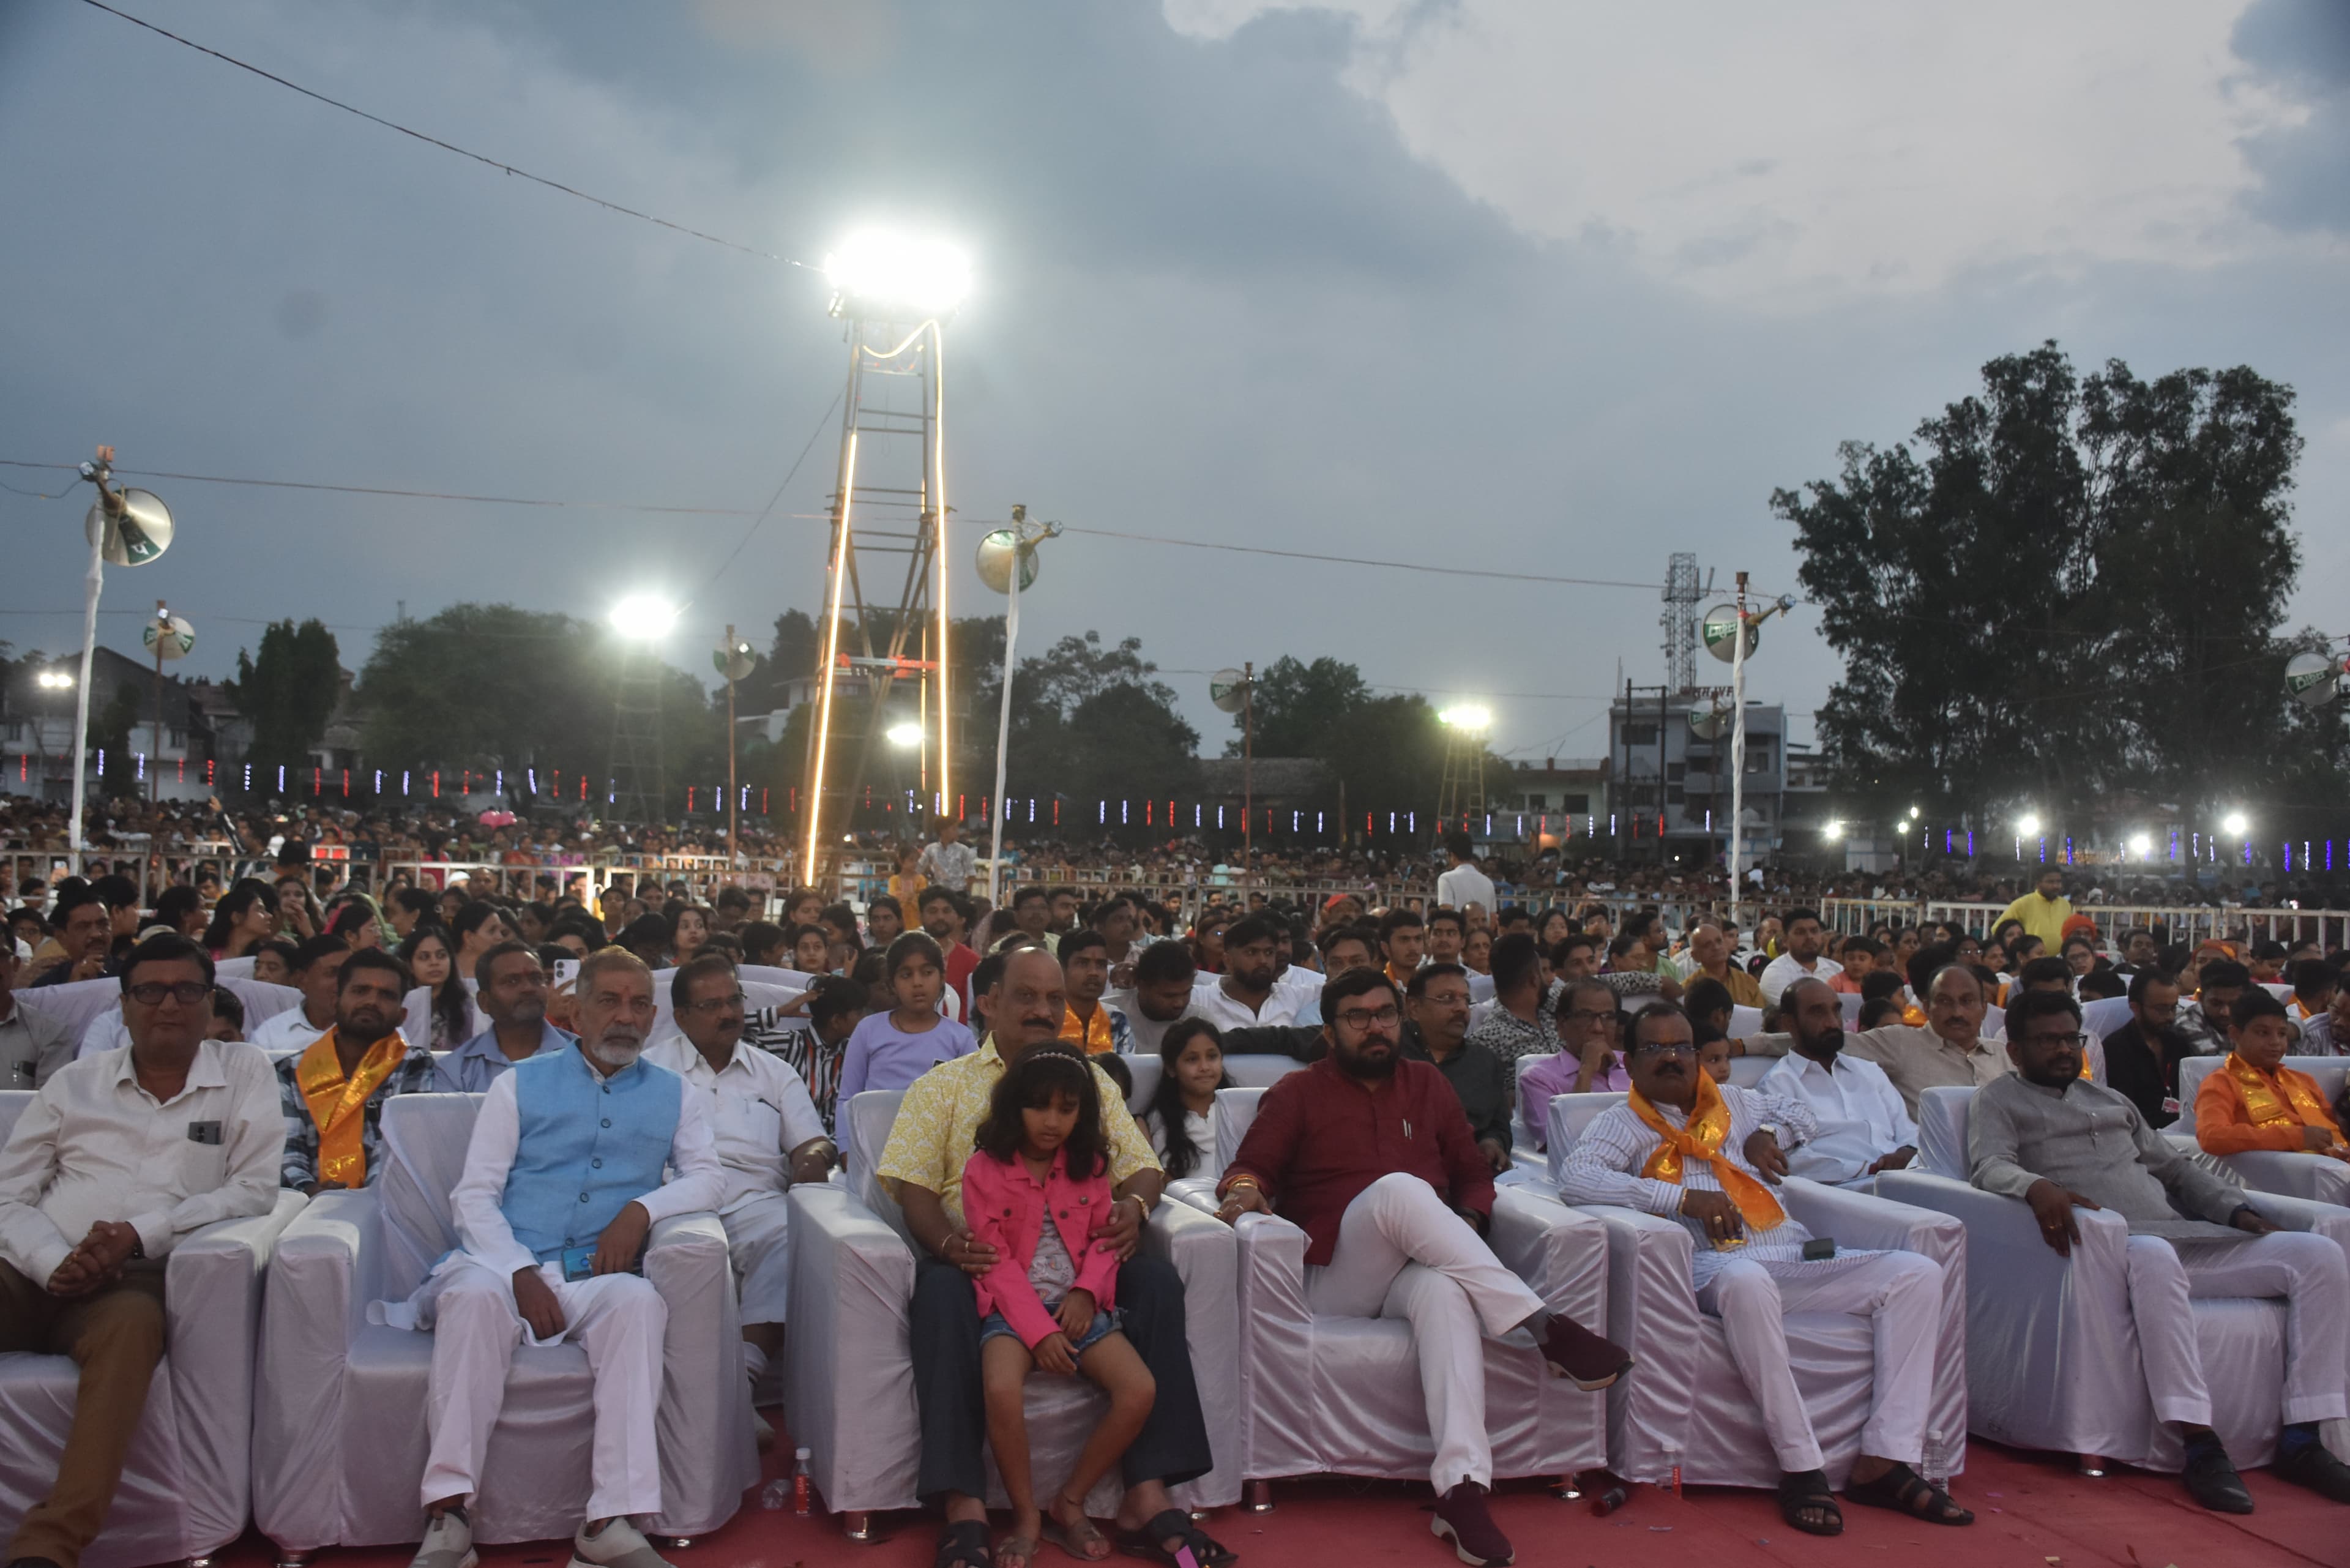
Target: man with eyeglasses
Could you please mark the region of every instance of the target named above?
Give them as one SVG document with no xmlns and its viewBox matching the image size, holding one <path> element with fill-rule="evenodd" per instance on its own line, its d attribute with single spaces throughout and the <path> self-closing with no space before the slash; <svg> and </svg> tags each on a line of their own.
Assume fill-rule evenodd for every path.
<svg viewBox="0 0 2350 1568">
<path fill-rule="evenodd" d="M 1558 1095 L 1628 1091 L 1630 1076 L 1617 1050 L 1619 1008 L 1615 991 L 1595 977 L 1571 981 L 1561 996 L 1555 1019 L 1559 1049 L 1555 1054 L 1528 1066 L 1517 1079 L 1516 1091 L 1524 1103 L 1526 1124 L 1533 1129 L 1537 1149 L 1545 1147 L 1549 1101 Z"/>
<path fill-rule="evenodd" d="M 2350 1471 L 2319 1440 L 2319 1422 L 2345 1417 L 2345 1339 L 2350 1333 L 2350 1273 L 2339 1245 L 2318 1234 L 2282 1231 L 2258 1212 L 2245 1190 L 2187 1158 L 2121 1092 L 2082 1079 L 2082 1016 L 2077 1002 L 2063 992 L 2033 992 L 2015 999 L 2007 1014 L 2007 1049 L 2016 1071 L 1975 1093 L 1968 1117 L 1972 1185 L 2029 1204 L 2043 1241 L 2062 1258 L 2081 1237 L 2074 1208 L 2108 1209 L 2130 1223 L 2126 1257 L 2129 1305 L 2154 1414 L 2177 1428 L 2186 1451 L 2181 1480 L 2197 1502 L 2216 1512 L 2250 1513 L 2254 1504 L 2211 1424 L 2212 1401 L 2190 1302 L 2197 1297 L 2283 1297 L 2287 1307 L 2282 1430 L 2272 1467 L 2277 1476 L 2350 1503 Z M 2210 1222 L 2205 1228 L 2181 1223 L 2182 1215 Z"/>
<path fill-rule="evenodd" d="M 182 936 L 153 936 L 131 951 L 120 977 L 130 1045 L 62 1066 L 36 1094 L 0 1154 L 0 1350 L 71 1355 L 80 1371 L 65 1451 L 47 1496 L 28 1509 L 5 1552 L 8 1562 L 73 1568 L 104 1521 L 165 1343 L 165 1260 L 174 1245 L 205 1224 L 266 1213 L 276 1200 L 285 1128 L 269 1060 L 252 1045 L 208 1040 L 214 968 L 204 950 Z"/>
<path fill-rule="evenodd" d="M 1700 1067 L 1691 1023 L 1677 1004 L 1659 1003 L 1634 1016 L 1628 1047 L 1632 1085 L 1627 1103 L 1600 1113 L 1553 1168 L 1561 1198 L 1570 1204 L 1607 1204 L 1680 1221 L 1696 1241 L 1691 1276 L 1699 1307 L 1722 1323 L 1733 1366 L 1755 1404 L 1782 1472 L 1777 1501 L 1783 1521 L 1806 1534 L 1835 1535 L 1844 1528 L 1810 1415 L 1793 1376 L 1783 1326 L 1790 1313 L 1835 1313 L 1867 1321 L 1875 1351 L 1868 1416 L 1846 1489 L 1846 1499 L 1939 1524 L 1969 1525 L 1973 1516 L 1918 1474 L 1931 1391 L 1945 1273 L 1935 1260 L 1906 1251 L 1835 1251 L 1820 1258 L 1809 1231 L 1785 1211 L 1771 1190 L 1785 1166 L 1771 1138 L 1798 1147 L 1818 1134 L 1818 1123 L 1808 1103 L 1713 1082 Z"/>
<path fill-rule="evenodd" d="M 1218 1185 L 1221 1219 L 1274 1212 L 1306 1231 L 1306 1302 L 1316 1315 L 1409 1320 L 1435 1457 L 1430 1478 L 1439 1498 L 1433 1529 L 1469 1563 L 1508 1563 L 1513 1552 L 1484 1501 L 1492 1482 L 1482 1340 L 1526 1328 L 1551 1370 L 1592 1391 L 1609 1386 L 1631 1366 L 1621 1347 L 1546 1309 L 1541 1298 L 1498 1260 L 1484 1240 L 1495 1198 L 1492 1172 L 1451 1086 L 1436 1066 L 1401 1054 L 1401 992 L 1384 972 L 1365 968 L 1336 978 L 1321 992 L 1327 1054 L 1265 1091 L 1253 1123 Z"/>
<path fill-rule="evenodd" d="M 802 1077 L 780 1057 L 744 1043 L 744 995 L 733 963 L 723 954 L 697 957 L 678 970 L 671 981 L 673 1015 L 681 1033 L 649 1046 L 644 1059 L 679 1074 L 690 1092 L 702 1094 L 724 1179 L 724 1195 L 715 1208 L 725 1229 L 742 1307 L 743 1372 L 755 1387 L 783 1342 L 789 1271 L 787 1187 L 795 1182 L 823 1182 L 839 1158 Z M 763 1444 L 773 1442 L 773 1431 L 756 1417 Z"/>
<path fill-rule="evenodd" d="M 488 948 L 476 961 L 476 1004 L 490 1021 L 490 1027 L 438 1060 L 432 1089 L 445 1093 L 484 1093 L 517 1063 L 540 1055 L 557 1054 L 572 1046 L 575 1038 L 547 1020 L 547 974 L 536 949 L 511 940 Z"/>
</svg>

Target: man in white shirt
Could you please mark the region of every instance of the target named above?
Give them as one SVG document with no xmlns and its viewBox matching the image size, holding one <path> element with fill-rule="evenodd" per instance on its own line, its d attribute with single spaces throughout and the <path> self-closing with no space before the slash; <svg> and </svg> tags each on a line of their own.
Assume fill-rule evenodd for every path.
<svg viewBox="0 0 2350 1568">
<path fill-rule="evenodd" d="M 1480 867 L 1474 857 L 1472 836 L 1465 831 L 1456 829 L 1446 836 L 1445 847 L 1450 866 L 1437 879 L 1436 904 L 1464 912 L 1472 902 L 1491 914 L 1497 907 L 1495 884 Z"/>
<path fill-rule="evenodd" d="M 725 1189 L 704 1096 L 691 1093 L 677 1074 L 639 1059 L 655 1018 L 650 970 L 625 950 L 605 949 L 584 960 L 577 982 L 579 1039 L 575 1052 L 525 1059 L 485 1092 L 451 1207 L 462 1246 L 442 1260 L 415 1302 L 434 1331 L 427 1419 L 431 1445 L 421 1492 L 431 1520 L 411 1568 L 464 1568 L 474 1557 L 465 1504 L 475 1491 L 517 1344 L 576 1341 L 586 1352 L 594 1379 L 591 1494 L 572 1545 L 573 1562 L 592 1568 L 667 1568 L 630 1520 L 662 1509 L 656 1419 L 660 1398 L 666 1303 L 639 1271 L 642 1247 L 660 1219 L 714 1208 Z"/>
<path fill-rule="evenodd" d="M 1247 916 L 1228 928 L 1224 939 L 1224 972 L 1221 975 L 1197 974 L 1187 1015 L 1206 1019 L 1222 1029 L 1295 1023 L 1295 1006 L 1305 993 L 1298 990 L 1283 991 L 1276 983 L 1279 945 L 1286 935 L 1266 917 Z"/>
<path fill-rule="evenodd" d="M 789 1272 L 787 1186 L 797 1181 L 823 1182 L 839 1157 L 801 1075 L 777 1055 L 745 1043 L 744 993 L 731 961 L 721 953 L 694 958 L 676 971 L 671 982 L 673 1017 L 681 1033 L 647 1048 L 645 1060 L 676 1073 L 704 1103 L 723 1174 L 723 1194 L 714 1206 L 725 1230 L 742 1306 L 743 1371 L 755 1386 L 783 1339 Z M 762 1429 L 762 1442 L 772 1442 L 772 1429 Z"/>
<path fill-rule="evenodd" d="M 47 1496 L 26 1511 L 5 1555 L 12 1563 L 43 1563 L 73 1568 L 104 1521 L 166 1340 L 164 1261 L 174 1245 L 204 1225 L 267 1212 L 276 1200 L 284 1128 L 269 1061 L 252 1046 L 208 1040 L 214 965 L 199 946 L 178 935 L 157 935 L 132 950 L 120 977 L 130 1046 L 57 1069 L 24 1112 L 0 1157 L 0 1350 L 70 1355 L 80 1367 L 67 1446 Z"/>
<path fill-rule="evenodd" d="M 75 1054 L 75 1042 L 70 1026 L 52 1015 L 19 1005 L 16 990 L 21 961 L 14 940 L 0 939 L 0 1088 L 30 1090 L 39 1086 Z"/>
<path fill-rule="evenodd" d="M 962 825 L 958 820 L 941 816 L 937 822 L 938 840 L 923 848 L 917 868 L 929 885 L 944 887 L 958 893 L 965 892 L 975 869 L 976 857 L 974 849 L 960 842 Z"/>
<path fill-rule="evenodd" d="M 1823 956 L 1825 938 L 1819 915 L 1811 909 L 1791 910 L 1783 919 L 1784 950 L 1766 967 L 1758 980 L 1766 1002 L 1776 1005 L 1788 984 L 1798 978 L 1810 977 L 1825 981 L 1843 972 L 1841 965 Z"/>
<path fill-rule="evenodd" d="M 338 974 L 350 951 L 340 937 L 323 934 L 306 939 L 297 948 L 293 982 L 302 992 L 302 1005 L 284 1010 L 249 1032 L 249 1042 L 274 1057 L 307 1049 L 336 1024 Z"/>
<path fill-rule="evenodd" d="M 1880 1065 L 1844 1054 L 1846 1037 L 1839 997 L 1823 981 L 1806 978 L 1793 981 L 1783 994 L 1781 1010 L 1792 1025 L 1792 1051 L 1766 1071 L 1756 1089 L 1808 1103 L 1819 1123 L 1815 1135 L 1787 1155 L 1790 1173 L 1830 1185 L 1872 1189 L 1878 1171 L 1906 1168 L 1915 1157 L 1918 1130 L 1898 1092 Z"/>
<path fill-rule="evenodd" d="M 1699 1068 L 1690 1021 L 1676 1004 L 1659 1002 L 1634 1016 L 1628 1052 L 1633 1085 L 1627 1104 L 1600 1113 L 1565 1157 L 1552 1157 L 1561 1198 L 1570 1204 L 1612 1204 L 1680 1221 L 1694 1237 L 1693 1278 L 1699 1306 L 1723 1323 L 1733 1365 L 1754 1401 L 1783 1473 L 1777 1498 L 1783 1521 L 1806 1534 L 1840 1534 L 1843 1522 L 1823 1468 L 1824 1458 L 1789 1361 L 1783 1318 L 1794 1313 L 1835 1312 L 1870 1320 L 1875 1354 L 1869 1415 L 1845 1492 L 1849 1500 L 1898 1510 L 1924 1521 L 1962 1526 L 1974 1518 L 1918 1473 L 1930 1397 L 1945 1274 L 1938 1262 L 1912 1252 L 1864 1251 L 1809 1259 L 1810 1232 L 1785 1213 L 1748 1152 L 1748 1139 L 1774 1124 L 1782 1144 L 1801 1147 L 1817 1129 L 1808 1104 L 1713 1082 Z"/>
</svg>

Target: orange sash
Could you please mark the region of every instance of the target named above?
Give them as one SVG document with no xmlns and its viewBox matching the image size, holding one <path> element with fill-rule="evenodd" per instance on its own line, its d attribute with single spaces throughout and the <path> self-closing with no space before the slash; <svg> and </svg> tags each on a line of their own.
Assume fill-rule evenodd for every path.
<svg viewBox="0 0 2350 1568">
<path fill-rule="evenodd" d="M 1773 1230 L 1784 1221 L 1784 1211 L 1764 1184 L 1726 1158 L 1718 1158 L 1731 1125 L 1729 1106 L 1710 1076 L 1701 1072 L 1696 1075 L 1698 1098 L 1684 1128 L 1674 1128 L 1637 1088 L 1630 1092 L 1627 1103 L 1636 1116 L 1660 1137 L 1659 1145 L 1644 1164 L 1640 1174 L 1645 1178 L 1682 1184 L 1686 1160 L 1696 1159 L 1711 1165 L 1725 1194 L 1734 1202 L 1749 1227 L 1757 1231 Z"/>
<path fill-rule="evenodd" d="M 2273 1079 L 2231 1052 L 2223 1064 L 2243 1098 L 2247 1115 L 2255 1127 L 2281 1124 L 2325 1127 L 2339 1131 L 2328 1108 L 2300 1075 L 2282 1069 Z"/>
<path fill-rule="evenodd" d="M 304 1052 L 296 1072 L 296 1082 L 318 1133 L 317 1179 L 356 1189 L 366 1184 L 367 1166 L 362 1137 L 364 1105 L 407 1055 L 407 1045 L 398 1030 L 373 1044 L 348 1082 L 343 1078 L 335 1045 L 335 1031 L 331 1029 Z"/>
<path fill-rule="evenodd" d="M 1080 1044 L 1087 1054 L 1107 1054 L 1116 1049 L 1108 1020 L 1108 1008 L 1097 1001 L 1092 1017 L 1081 1021 L 1073 1008 L 1065 1010 L 1064 1023 L 1058 1037 L 1063 1040 Z"/>
</svg>

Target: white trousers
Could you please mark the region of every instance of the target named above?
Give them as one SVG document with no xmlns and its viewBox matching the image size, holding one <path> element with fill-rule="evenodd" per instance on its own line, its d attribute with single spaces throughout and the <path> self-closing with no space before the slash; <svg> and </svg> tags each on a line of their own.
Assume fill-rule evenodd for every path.
<svg viewBox="0 0 2350 1568">
<path fill-rule="evenodd" d="M 721 1215 L 738 1289 L 742 1321 L 745 1325 L 785 1323 L 789 1280 L 788 1201 L 784 1192 L 764 1193 Z"/>
<path fill-rule="evenodd" d="M 1945 1275 L 1938 1262 L 1914 1252 L 1889 1251 L 1834 1270 L 1738 1258 L 1722 1264 L 1698 1297 L 1700 1308 L 1721 1319 L 1732 1361 L 1759 1410 L 1781 1469 L 1796 1473 L 1823 1468 L 1823 1454 L 1792 1373 L 1783 1319 L 1794 1313 L 1840 1313 L 1871 1319 L 1874 1352 L 1870 1412 L 1861 1435 L 1862 1452 L 1914 1466 L 1922 1461 L 1924 1432 L 1929 1408 Z"/>
<path fill-rule="evenodd" d="M 2306 1232 L 2277 1232 L 2241 1242 L 2174 1243 L 2160 1237 L 2130 1236 L 2126 1245 L 2128 1291 L 2151 1401 L 2159 1420 L 2208 1427 L 2212 1411 L 2189 1302 L 2196 1297 L 2284 1297 L 2287 1303 L 2286 1354 L 2282 1420 L 2287 1424 L 2345 1417 L 2345 1339 L 2350 1333 L 2350 1274 L 2341 1247 L 2326 1237 Z"/>
<path fill-rule="evenodd" d="M 554 1292 L 567 1322 L 561 1339 L 575 1342 L 586 1352 L 593 1377 L 594 1437 L 588 1520 L 659 1513 L 662 1506 L 656 1422 L 661 1383 L 667 1303 L 643 1277 L 625 1272 L 566 1282 L 552 1264 L 538 1270 Z M 503 1401 L 508 1368 L 528 1329 L 515 1305 L 510 1280 L 469 1260 L 448 1270 L 438 1295 L 428 1410 L 432 1443 L 421 1492 L 425 1502 L 473 1494 Z"/>
<path fill-rule="evenodd" d="M 1409 1319 L 1427 1415 L 1436 1451 L 1430 1479 L 1440 1496 L 1465 1480 L 1491 1488 L 1492 1468 L 1481 1335 L 1501 1336 L 1544 1308 L 1542 1299 L 1501 1263 L 1471 1226 L 1450 1209 L 1426 1180 L 1393 1172 L 1378 1179 L 1348 1204 L 1330 1264 L 1307 1271 L 1307 1303 L 1315 1315 Z"/>
</svg>

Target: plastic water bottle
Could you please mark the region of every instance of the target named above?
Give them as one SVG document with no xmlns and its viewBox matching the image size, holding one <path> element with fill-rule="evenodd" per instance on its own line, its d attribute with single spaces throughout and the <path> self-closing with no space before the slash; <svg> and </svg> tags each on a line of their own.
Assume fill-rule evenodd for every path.
<svg viewBox="0 0 2350 1568">
<path fill-rule="evenodd" d="M 785 1510 L 791 1499 L 791 1484 L 783 1479 L 769 1481 L 759 1492 L 759 1502 L 763 1510 L 775 1511 Z"/>
<path fill-rule="evenodd" d="M 798 1518 L 809 1518 L 812 1512 L 812 1482 L 810 1473 L 810 1450 L 805 1447 L 795 1449 L 794 1468 L 791 1479 L 792 1511 Z"/>
</svg>

